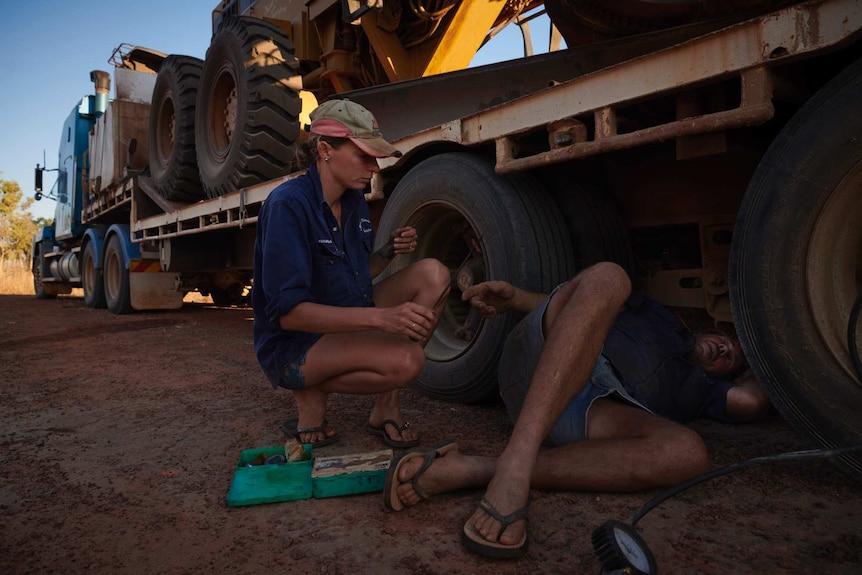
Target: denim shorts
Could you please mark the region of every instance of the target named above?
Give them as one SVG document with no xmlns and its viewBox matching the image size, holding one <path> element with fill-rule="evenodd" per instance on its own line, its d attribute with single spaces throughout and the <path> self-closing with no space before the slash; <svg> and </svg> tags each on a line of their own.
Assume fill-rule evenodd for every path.
<svg viewBox="0 0 862 575">
<path fill-rule="evenodd" d="M 295 390 L 302 390 L 306 389 L 304 374 L 301 368 L 305 363 L 309 347 L 299 353 L 297 357 L 287 363 L 283 369 L 279 381 L 279 386 L 286 389 Z"/>
<path fill-rule="evenodd" d="M 513 423 L 517 420 L 545 341 L 543 326 L 544 315 L 551 297 L 555 294 L 556 290 L 540 306 L 525 317 L 510 333 L 505 344 L 499 366 L 498 376 L 501 396 L 505 404 L 510 418 Z M 594 401 L 600 398 L 612 395 L 616 398 L 648 411 L 646 407 L 634 399 L 624 388 L 606 358 L 600 355 L 589 380 L 577 396 L 571 401 L 545 438 L 545 444 L 559 446 L 587 439 L 588 412 Z"/>
</svg>

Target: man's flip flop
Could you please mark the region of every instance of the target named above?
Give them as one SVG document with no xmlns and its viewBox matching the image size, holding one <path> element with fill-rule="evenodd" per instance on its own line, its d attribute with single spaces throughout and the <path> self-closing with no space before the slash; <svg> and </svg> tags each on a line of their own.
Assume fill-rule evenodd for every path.
<svg viewBox="0 0 862 575">
<path fill-rule="evenodd" d="M 527 518 L 529 503 L 525 506 L 506 516 L 502 516 L 491 503 L 483 497 L 478 506 L 495 520 L 500 523 L 501 527 L 496 541 L 488 541 L 468 520 L 462 531 L 462 539 L 468 550 L 487 557 L 502 559 L 509 559 L 521 557 L 527 551 L 528 545 L 527 533 L 525 529 L 522 541 L 514 545 L 505 545 L 499 541 L 508 526 L 520 520 Z"/>
<path fill-rule="evenodd" d="M 414 490 L 424 501 L 430 497 L 419 485 L 419 479 L 428 469 L 436 458 L 443 457 L 446 453 L 459 451 L 457 444 L 452 440 L 445 440 L 426 449 L 416 449 L 403 452 L 391 462 L 386 476 L 384 488 L 384 505 L 387 510 L 394 511 L 400 511 L 406 507 L 397 496 L 397 488 L 405 482 L 398 481 L 398 472 L 403 464 L 417 457 L 424 457 L 424 462 L 414 475 L 410 482 Z"/>
<path fill-rule="evenodd" d="M 408 441 L 401 441 L 393 440 L 386 432 L 387 425 L 393 426 L 396 430 L 400 438 L 403 431 L 409 428 L 409 422 L 405 422 L 402 426 L 393 420 L 385 420 L 380 427 L 375 427 L 369 424 L 367 426 L 368 432 L 374 435 L 382 436 L 387 445 L 394 448 L 408 448 L 417 446 L 420 442 L 419 439 Z"/>
<path fill-rule="evenodd" d="M 313 427 L 309 428 L 297 429 L 298 425 L 298 418 L 292 418 L 285 421 L 281 428 L 285 434 L 295 438 L 299 443 L 303 443 L 301 439 L 301 434 L 306 433 L 323 432 L 325 435 L 327 424 L 326 419 L 321 426 Z M 320 448 L 337 442 L 341 437 L 337 434 L 329 436 L 322 440 L 315 442 L 309 442 L 313 447 Z"/>
</svg>

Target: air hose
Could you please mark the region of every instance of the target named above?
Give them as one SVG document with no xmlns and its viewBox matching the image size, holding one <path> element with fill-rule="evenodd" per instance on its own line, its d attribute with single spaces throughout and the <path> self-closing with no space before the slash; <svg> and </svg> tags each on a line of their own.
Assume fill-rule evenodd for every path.
<svg viewBox="0 0 862 575">
<path fill-rule="evenodd" d="M 735 463 L 704 473 L 665 490 L 661 492 L 641 507 L 632 517 L 629 522 L 633 526 L 651 510 L 665 500 L 697 484 L 731 473 L 744 469 L 770 463 L 808 459 L 826 458 L 844 454 L 851 451 L 862 448 L 862 442 L 847 446 L 828 449 L 818 449 L 788 452 L 766 456 L 758 457 Z"/>
<path fill-rule="evenodd" d="M 606 575 L 621 573 L 632 575 L 653 575 L 657 571 L 655 559 L 646 544 L 634 528 L 635 524 L 660 503 L 695 485 L 736 471 L 769 463 L 834 457 L 862 448 L 862 442 L 842 447 L 788 452 L 754 458 L 715 469 L 690 479 L 659 493 L 639 509 L 628 522 L 611 520 L 596 529 L 592 535 L 593 548 L 602 565 L 602 573 Z"/>
<path fill-rule="evenodd" d="M 636 523 L 650 511 L 664 501 L 689 488 L 706 481 L 744 469 L 775 462 L 825 458 L 837 456 L 862 448 L 862 442 L 842 447 L 789 452 L 754 458 L 715 469 L 690 479 L 659 493 L 639 509 L 628 522 L 609 520 L 592 532 L 592 544 L 595 552 L 602 565 L 602 575 L 654 575 L 657 571 L 657 566 L 654 556 L 635 528 Z M 856 329 L 862 309 L 862 291 L 860 291 L 851 310 L 847 331 L 848 350 L 858 379 L 862 383 L 862 363 L 856 343 Z"/>
</svg>

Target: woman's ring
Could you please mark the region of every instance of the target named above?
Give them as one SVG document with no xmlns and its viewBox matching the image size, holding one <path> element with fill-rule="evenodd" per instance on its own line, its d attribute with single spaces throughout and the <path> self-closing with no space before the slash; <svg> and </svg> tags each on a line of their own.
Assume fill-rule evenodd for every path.
<svg viewBox="0 0 862 575">
<path fill-rule="evenodd" d="M 414 324 L 413 322 L 412 327 L 414 330 L 417 326 L 417 324 L 415 323 Z"/>
</svg>

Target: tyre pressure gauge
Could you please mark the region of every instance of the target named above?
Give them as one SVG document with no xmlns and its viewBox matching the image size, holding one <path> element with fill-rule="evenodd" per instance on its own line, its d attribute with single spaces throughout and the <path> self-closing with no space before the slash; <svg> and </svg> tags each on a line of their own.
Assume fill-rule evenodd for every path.
<svg viewBox="0 0 862 575">
<path fill-rule="evenodd" d="M 616 574 L 635 575 L 657 575 L 657 566 L 652 553 L 634 527 L 620 521 L 610 520 L 595 530 L 592 535 L 592 543 L 594 551 L 602 565 L 602 575 Z"/>
</svg>

